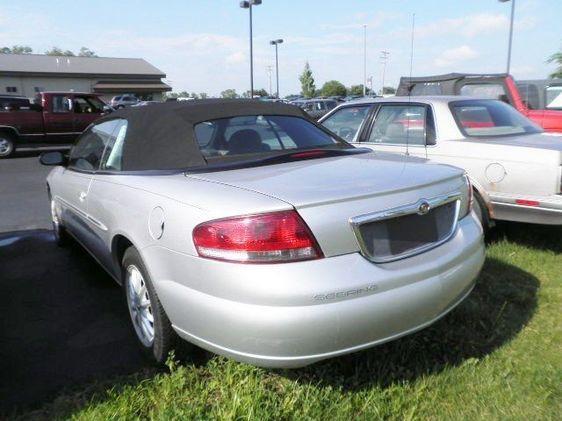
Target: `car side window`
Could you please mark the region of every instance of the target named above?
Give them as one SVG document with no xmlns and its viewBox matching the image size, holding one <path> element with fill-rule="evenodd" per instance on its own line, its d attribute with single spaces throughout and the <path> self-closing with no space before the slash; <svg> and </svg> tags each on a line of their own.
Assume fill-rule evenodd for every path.
<svg viewBox="0 0 562 421">
<path fill-rule="evenodd" d="M 55 95 L 53 96 L 52 97 L 52 112 L 57 113 L 66 113 L 70 112 L 71 108 L 71 105 L 72 101 L 70 97 L 65 95 Z"/>
<path fill-rule="evenodd" d="M 346 141 L 353 141 L 357 132 L 361 126 L 367 115 L 369 110 L 369 106 L 357 106 L 355 107 L 345 107 L 340 109 L 332 114 L 325 120 L 322 123 L 327 129 L 338 135 Z"/>
<path fill-rule="evenodd" d="M 70 153 L 68 168 L 80 171 L 95 171 L 99 169 L 105 147 L 110 143 L 112 134 L 116 124 L 116 120 L 111 120 L 99 124 L 93 125 L 80 136 L 76 144 L 72 149 Z"/>
<path fill-rule="evenodd" d="M 100 167 L 101 170 L 110 171 L 122 171 L 122 161 L 124 144 L 125 142 L 128 124 L 127 120 L 123 119 L 119 119 L 114 121 L 116 122 L 113 132 L 110 136 L 103 155 Z"/>
<path fill-rule="evenodd" d="M 550 86 L 545 89 L 546 105 L 546 109 L 562 110 L 562 86 L 556 85 L 554 86 Z"/>
<path fill-rule="evenodd" d="M 101 113 L 103 110 L 103 104 L 101 101 L 94 98 L 90 98 L 78 96 L 74 98 L 74 113 Z"/>
<path fill-rule="evenodd" d="M 426 142 L 426 108 L 421 105 L 382 105 L 378 111 L 367 142 L 386 144 L 405 145 L 418 145 L 425 146 Z"/>
</svg>

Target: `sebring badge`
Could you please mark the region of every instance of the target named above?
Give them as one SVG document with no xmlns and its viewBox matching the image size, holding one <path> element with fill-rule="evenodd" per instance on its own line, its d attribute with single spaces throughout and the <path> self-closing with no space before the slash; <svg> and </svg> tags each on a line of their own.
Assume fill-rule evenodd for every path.
<svg viewBox="0 0 562 421">
<path fill-rule="evenodd" d="M 428 213 L 430 211 L 431 207 L 429 203 L 425 201 L 421 202 L 418 208 L 418 212 L 416 212 L 420 215 L 424 215 Z"/>
</svg>

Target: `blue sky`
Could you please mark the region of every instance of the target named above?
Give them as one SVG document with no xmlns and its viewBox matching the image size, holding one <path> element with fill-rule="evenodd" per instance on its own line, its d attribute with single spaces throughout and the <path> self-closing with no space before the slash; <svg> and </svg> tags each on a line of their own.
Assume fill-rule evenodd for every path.
<svg viewBox="0 0 562 421">
<path fill-rule="evenodd" d="M 363 24 L 367 25 L 368 76 L 372 75 L 374 88 L 380 87 L 382 68 L 379 57 L 382 48 L 391 53 L 386 72 L 386 85 L 396 85 L 400 76 L 409 74 L 411 15 L 416 13 L 416 24 L 413 75 L 437 74 L 451 72 L 501 72 L 505 70 L 510 4 L 491 0 L 265 0 L 254 11 L 255 87 L 268 89 L 267 65 L 274 65 L 274 51 L 268 40 L 282 38 L 286 41 L 280 47 L 280 90 L 282 95 L 300 91 L 298 76 L 306 61 L 310 62 L 317 86 L 328 80 L 337 79 L 348 85 L 363 83 Z M 85 45 L 102 56 L 143 57 L 166 73 L 168 82 L 178 91 L 205 92 L 216 95 L 229 87 L 241 92 L 249 88 L 248 13 L 238 7 L 239 0 L 197 0 L 165 1 L 101 0 L 88 2 L 44 0 L 9 1 L 0 0 L 0 45 L 28 44 L 38 53 L 54 46 L 76 51 Z M 517 0 L 512 65 L 512 73 L 518 78 L 544 78 L 554 67 L 545 63 L 546 58 L 562 46 L 562 0 Z"/>
</svg>

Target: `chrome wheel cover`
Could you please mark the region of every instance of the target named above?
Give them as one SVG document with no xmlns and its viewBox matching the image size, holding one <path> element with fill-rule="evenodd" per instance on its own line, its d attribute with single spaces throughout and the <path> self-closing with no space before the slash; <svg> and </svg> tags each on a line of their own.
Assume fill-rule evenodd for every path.
<svg viewBox="0 0 562 421">
<path fill-rule="evenodd" d="M 12 145 L 10 141 L 8 139 L 0 137 L 0 156 L 4 156 L 8 155 L 11 151 L 12 149 Z"/>
<path fill-rule="evenodd" d="M 53 226 L 55 231 L 58 232 L 60 225 L 60 223 L 57 212 L 56 204 L 54 200 L 51 200 L 51 214 Z"/>
<path fill-rule="evenodd" d="M 129 265 L 126 270 L 126 291 L 128 307 L 133 325 L 137 336 L 144 346 L 148 347 L 152 346 L 154 339 L 154 319 L 152 311 L 151 302 L 146 283 L 140 270 L 134 265 Z"/>
</svg>

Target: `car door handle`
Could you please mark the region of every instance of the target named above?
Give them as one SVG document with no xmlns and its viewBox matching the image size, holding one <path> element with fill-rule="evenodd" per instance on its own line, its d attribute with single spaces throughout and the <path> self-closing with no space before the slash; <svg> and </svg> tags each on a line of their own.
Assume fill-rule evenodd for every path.
<svg viewBox="0 0 562 421">
<path fill-rule="evenodd" d="M 87 193 L 85 192 L 80 192 L 79 197 L 80 201 L 84 201 L 86 199 L 87 195 Z"/>
</svg>

